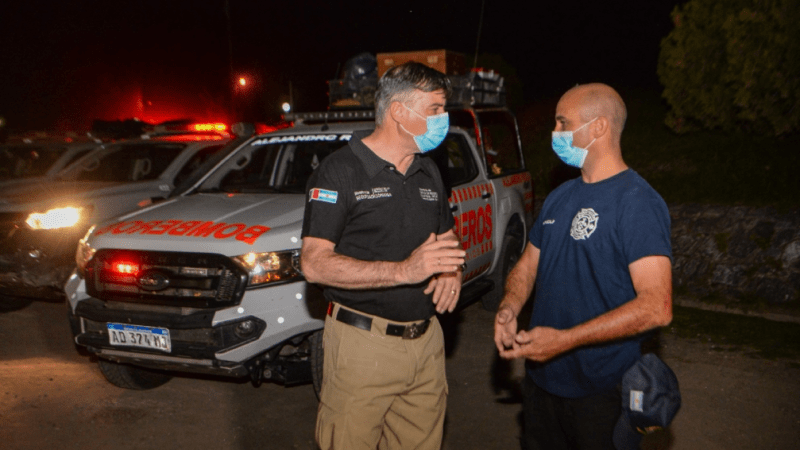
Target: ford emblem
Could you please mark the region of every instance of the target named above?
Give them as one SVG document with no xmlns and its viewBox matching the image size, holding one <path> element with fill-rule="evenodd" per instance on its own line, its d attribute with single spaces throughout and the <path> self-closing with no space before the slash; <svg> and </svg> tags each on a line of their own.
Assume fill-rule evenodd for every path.
<svg viewBox="0 0 800 450">
<path fill-rule="evenodd" d="M 137 285 L 142 289 L 149 291 L 157 291 L 162 290 L 169 286 L 170 282 L 169 278 L 164 273 L 153 271 L 146 272 L 137 279 Z"/>
</svg>

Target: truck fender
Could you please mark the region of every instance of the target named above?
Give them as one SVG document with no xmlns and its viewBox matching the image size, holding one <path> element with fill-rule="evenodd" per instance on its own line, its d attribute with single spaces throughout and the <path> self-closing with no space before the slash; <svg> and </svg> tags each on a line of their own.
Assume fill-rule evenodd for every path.
<svg viewBox="0 0 800 450">
<path fill-rule="evenodd" d="M 502 245 L 504 238 L 510 233 L 519 239 L 524 250 L 527 240 L 527 231 L 532 224 L 526 223 L 526 216 L 524 210 L 514 211 L 510 205 L 524 205 L 524 200 L 520 192 L 512 190 L 502 198 L 498 199 L 498 203 L 500 214 L 509 216 L 508 221 L 503 221 L 495 219 L 497 225 L 493 231 L 495 234 L 493 237 L 498 249 Z M 498 250 L 494 256 L 491 270 L 494 271 L 498 263 L 501 252 Z M 506 212 L 506 208 L 511 209 Z"/>
</svg>

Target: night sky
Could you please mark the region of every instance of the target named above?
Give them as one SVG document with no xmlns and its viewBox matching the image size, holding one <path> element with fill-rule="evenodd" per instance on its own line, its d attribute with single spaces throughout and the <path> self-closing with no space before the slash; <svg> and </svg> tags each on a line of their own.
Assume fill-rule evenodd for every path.
<svg viewBox="0 0 800 450">
<path fill-rule="evenodd" d="M 278 118 L 280 101 L 288 100 L 290 81 L 296 111 L 321 110 L 327 106 L 325 81 L 336 77 L 343 64 L 355 54 L 434 49 L 446 49 L 466 54 L 471 66 L 477 43 L 479 52 L 499 55 L 515 70 L 522 87 L 522 104 L 556 96 L 577 83 L 602 81 L 620 89 L 639 88 L 659 89 L 656 68 L 660 41 L 673 28 L 669 15 L 679 0 L 630 0 L 550 2 L 486 0 L 479 39 L 482 0 L 373 1 L 311 2 L 299 0 L 290 2 L 229 0 L 230 22 L 225 13 L 225 0 L 100 1 L 66 2 L 12 0 L 3 6 L 0 18 L 0 116 L 5 117 L 11 130 L 54 129 L 84 131 L 94 118 L 121 119 L 135 115 L 137 98 L 166 118 L 170 115 L 211 117 L 233 105 L 240 119 L 268 121 Z M 251 82 L 245 90 L 236 88 L 232 76 L 246 75 Z"/>
</svg>

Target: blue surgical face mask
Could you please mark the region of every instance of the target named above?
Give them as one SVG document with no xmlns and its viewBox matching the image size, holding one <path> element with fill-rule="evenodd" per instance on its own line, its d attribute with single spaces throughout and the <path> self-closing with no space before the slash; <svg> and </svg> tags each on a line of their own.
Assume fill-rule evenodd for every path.
<svg viewBox="0 0 800 450">
<path fill-rule="evenodd" d="M 588 153 L 588 148 L 596 139 L 592 140 L 585 148 L 573 147 L 573 133 L 588 125 L 598 118 L 595 118 L 573 131 L 552 131 L 552 147 L 554 151 L 563 162 L 573 167 L 582 168 Z"/>
<path fill-rule="evenodd" d="M 442 143 L 448 132 L 449 128 L 449 116 L 447 112 L 431 116 L 424 117 L 415 111 L 403 105 L 407 109 L 422 119 L 426 121 L 427 131 L 421 135 L 413 135 L 401 125 L 402 129 L 412 136 L 420 152 L 424 153 L 434 149 Z"/>
</svg>

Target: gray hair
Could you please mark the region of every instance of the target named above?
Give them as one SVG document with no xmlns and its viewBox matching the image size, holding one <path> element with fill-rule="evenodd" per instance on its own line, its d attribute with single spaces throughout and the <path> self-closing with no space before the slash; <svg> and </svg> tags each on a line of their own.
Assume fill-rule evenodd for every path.
<svg viewBox="0 0 800 450">
<path fill-rule="evenodd" d="M 451 92 L 451 84 L 446 75 L 421 63 L 409 62 L 401 65 L 392 67 L 379 79 L 375 100 L 375 116 L 376 126 L 381 126 L 385 116 L 392 102 L 397 101 L 405 103 L 415 101 L 415 91 L 432 92 L 443 90 L 447 98 Z"/>
</svg>

